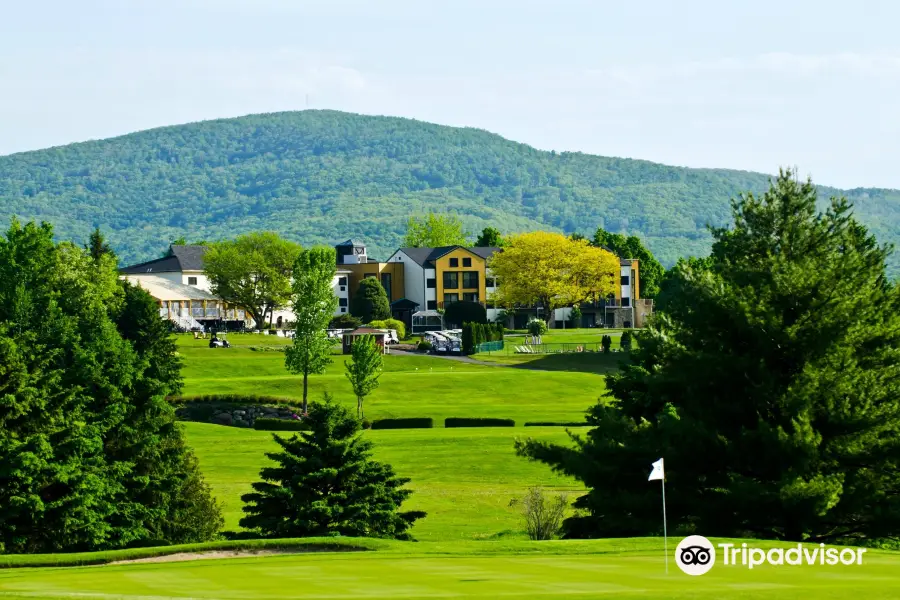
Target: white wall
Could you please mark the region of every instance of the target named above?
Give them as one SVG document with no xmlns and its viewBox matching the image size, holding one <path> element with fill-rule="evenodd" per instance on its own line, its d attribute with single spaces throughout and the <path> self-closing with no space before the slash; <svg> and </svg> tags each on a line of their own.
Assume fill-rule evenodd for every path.
<svg viewBox="0 0 900 600">
<path fill-rule="evenodd" d="M 631 298 L 631 279 L 630 281 L 631 274 L 631 265 L 621 266 L 621 276 L 625 276 L 629 277 L 629 285 L 621 285 L 621 298 Z"/>
<path fill-rule="evenodd" d="M 426 279 L 425 269 L 400 250 L 399 250 L 387 260 L 390 262 L 402 262 L 404 265 L 404 296 L 415 303 L 419 304 L 419 310 L 425 310 L 427 306 L 426 297 L 425 279 Z M 433 296 L 436 290 L 430 290 Z M 432 297 L 427 299 L 436 299 Z"/>
<path fill-rule="evenodd" d="M 188 272 L 176 273 L 171 274 L 180 276 L 176 281 L 185 285 L 192 285 L 197 288 L 211 293 L 211 285 L 209 280 L 205 273 L 200 271 L 186 271 Z M 195 277 L 198 279 L 195 285 L 189 283 L 189 279 Z"/>
<path fill-rule="evenodd" d="M 332 284 L 332 288 L 336 297 L 339 299 L 339 304 L 335 311 L 334 315 L 336 316 L 344 314 L 349 314 L 349 272 L 345 273 L 338 273 L 333 280 Z M 339 282 L 341 278 L 344 278 L 346 284 L 342 286 Z M 345 306 L 340 306 L 342 298 L 344 301 Z"/>
<path fill-rule="evenodd" d="M 140 280 L 146 277 L 158 278 L 167 280 L 181 284 L 182 283 L 182 274 L 179 272 L 160 272 L 162 273 L 130 274 L 124 275 L 125 280 Z"/>
</svg>

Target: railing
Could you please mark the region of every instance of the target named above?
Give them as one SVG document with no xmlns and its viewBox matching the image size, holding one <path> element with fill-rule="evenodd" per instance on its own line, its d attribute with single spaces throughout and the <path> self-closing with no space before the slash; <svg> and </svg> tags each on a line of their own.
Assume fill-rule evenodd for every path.
<svg viewBox="0 0 900 600">
<path fill-rule="evenodd" d="M 460 302 L 473 302 L 482 306 L 486 307 L 486 303 L 481 300 L 476 300 L 472 301 L 468 300 L 461 300 L 456 301 L 438 302 L 436 307 L 440 310 L 444 310 L 451 305 Z"/>
</svg>

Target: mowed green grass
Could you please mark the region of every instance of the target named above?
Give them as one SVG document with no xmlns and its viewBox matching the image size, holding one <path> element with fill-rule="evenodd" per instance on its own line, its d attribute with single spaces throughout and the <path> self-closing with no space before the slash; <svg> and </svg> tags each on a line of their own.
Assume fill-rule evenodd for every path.
<svg viewBox="0 0 900 600">
<path fill-rule="evenodd" d="M 563 443 L 568 441 L 565 429 L 558 427 L 524 428 L 478 428 L 387 430 L 368 431 L 363 434 L 374 443 L 374 458 L 391 464 L 399 475 L 412 479 L 408 487 L 415 492 L 403 508 L 426 511 L 429 515 L 415 524 L 412 533 L 416 539 L 430 541 L 524 537 L 524 524 L 519 511 L 509 505 L 511 499 L 521 496 L 531 485 L 567 493 L 573 501 L 584 489 L 575 479 L 554 474 L 547 466 L 515 456 L 513 445 L 515 437 L 527 437 Z M 227 529 L 237 529 L 242 507 L 240 496 L 250 491 L 250 483 L 257 481 L 260 468 L 270 462 L 263 454 L 278 450 L 271 433 L 197 423 L 185 423 L 187 441 L 197 454 L 202 470 L 216 497 L 223 502 Z"/>
<path fill-rule="evenodd" d="M 440 427 L 446 417 L 484 417 L 513 418 L 519 426 L 528 421 L 581 421 L 584 412 L 605 393 L 604 378 L 596 372 L 523 370 L 473 364 L 424 355 L 404 356 L 386 354 L 379 387 L 366 399 L 365 412 L 369 419 L 392 417 L 432 417 Z M 253 351 L 247 346 L 284 345 L 284 339 L 269 336 L 247 334 L 229 337 L 234 347 L 227 349 L 209 349 L 207 341 L 178 336 L 179 351 L 184 359 L 184 395 L 239 393 L 302 398 L 302 378 L 285 370 L 283 353 L 276 351 Z M 336 354 L 325 374 L 309 376 L 310 398 L 319 399 L 326 390 L 339 401 L 355 410 L 356 402 L 344 373 L 346 356 Z"/>
<path fill-rule="evenodd" d="M 440 546 L 428 543 L 385 543 L 374 551 L 300 554 L 218 560 L 67 568 L 15 569 L 0 571 L 0 595 L 9 598 L 79 598 L 83 599 L 136 598 L 270 599 L 293 598 L 325 599 L 468 598 L 531 598 L 724 599 L 834 599 L 864 597 L 868 600 L 894 599 L 900 596 L 900 554 L 869 552 L 862 566 L 741 568 L 718 565 L 701 578 L 684 575 L 671 562 L 668 576 L 665 572 L 659 539 L 546 542 L 524 542 L 513 544 L 482 542 Z"/>
</svg>

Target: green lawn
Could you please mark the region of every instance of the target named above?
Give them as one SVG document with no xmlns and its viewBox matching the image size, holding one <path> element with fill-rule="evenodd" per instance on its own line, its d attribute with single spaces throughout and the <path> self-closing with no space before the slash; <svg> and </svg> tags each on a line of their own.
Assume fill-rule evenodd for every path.
<svg viewBox="0 0 900 600">
<path fill-rule="evenodd" d="M 404 356 L 386 355 L 379 388 L 366 400 L 365 411 L 369 418 L 398 417 L 432 417 L 441 427 L 445 417 L 488 417 L 511 418 L 519 425 L 527 421 L 579 421 L 585 412 L 605 391 L 604 379 L 595 372 L 535 371 L 476 365 L 425 355 Z M 234 347 L 227 349 L 209 349 L 206 341 L 178 336 L 179 351 L 184 360 L 185 395 L 232 393 L 257 394 L 300 398 L 302 379 L 284 369 L 284 353 L 276 351 L 252 351 L 249 346 L 282 345 L 285 340 L 271 336 L 245 335 L 231 337 Z M 344 374 L 344 355 L 335 355 L 325 374 L 310 376 L 310 398 L 317 399 L 327 390 L 338 400 L 355 409 L 356 403 Z"/>
<path fill-rule="evenodd" d="M 766 567 L 754 569 L 718 566 L 702 577 L 683 576 L 672 563 L 669 575 L 665 575 L 659 539 L 634 540 L 496 543 L 488 542 L 441 545 L 426 543 L 385 543 L 372 546 L 377 550 L 354 552 L 291 554 L 276 556 L 186 562 L 114 565 L 89 567 L 13 569 L 0 571 L 0 593 L 5 598 L 38 599 L 139 599 L 196 598 L 255 599 L 308 598 L 312 599 L 481 598 L 618 598 L 641 599 L 833 599 L 864 597 L 868 600 L 896 599 L 900 594 L 900 554 L 869 552 L 862 567 Z"/>
<path fill-rule="evenodd" d="M 486 539 L 512 536 L 522 537 L 523 524 L 518 510 L 509 507 L 509 500 L 520 495 L 530 486 L 538 485 L 550 490 L 568 491 L 572 499 L 583 489 L 575 480 L 553 474 L 548 467 L 515 456 L 512 443 L 516 437 L 531 437 L 561 442 L 567 441 L 565 430 L 559 427 L 483 428 L 388 430 L 369 431 L 364 434 L 375 443 L 375 457 L 392 465 L 398 474 L 411 479 L 410 488 L 415 492 L 406 505 L 409 509 L 424 510 L 429 514 L 414 526 L 413 535 L 420 540 Z M 227 529 L 236 529 L 241 513 L 240 495 L 250 490 L 250 484 L 258 479 L 259 470 L 267 461 L 263 453 L 276 449 L 271 433 L 196 423 L 185 423 L 188 443 L 195 449 L 206 477 L 218 499 L 224 502 Z"/>
</svg>

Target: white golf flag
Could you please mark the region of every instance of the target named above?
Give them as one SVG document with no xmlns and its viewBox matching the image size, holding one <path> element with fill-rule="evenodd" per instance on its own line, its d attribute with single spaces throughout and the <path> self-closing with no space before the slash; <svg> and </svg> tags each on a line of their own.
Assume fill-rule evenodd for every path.
<svg viewBox="0 0 900 600">
<path fill-rule="evenodd" d="M 662 458 L 652 464 L 652 471 L 647 481 L 660 480 L 665 480 L 664 471 L 664 462 Z"/>
</svg>

